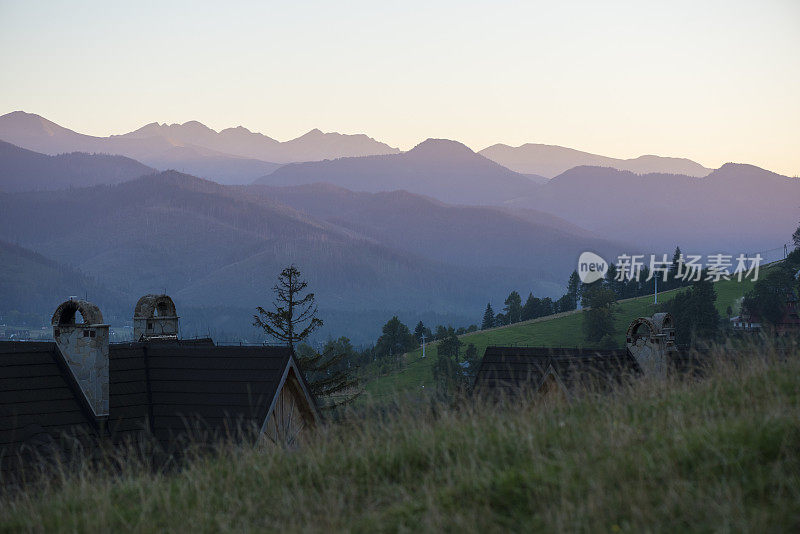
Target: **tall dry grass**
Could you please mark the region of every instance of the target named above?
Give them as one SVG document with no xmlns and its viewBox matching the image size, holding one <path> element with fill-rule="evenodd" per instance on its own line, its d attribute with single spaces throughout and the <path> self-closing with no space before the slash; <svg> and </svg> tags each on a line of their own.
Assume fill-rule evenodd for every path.
<svg viewBox="0 0 800 534">
<path fill-rule="evenodd" d="M 223 445 L 213 454 L 197 454 L 178 469 L 160 470 L 141 462 L 114 461 L 114 470 L 87 463 L 81 470 L 69 469 L 0 498 L 0 530 L 93 531 L 392 531 L 686 531 L 800 531 L 800 356 L 795 345 L 787 354 L 768 344 L 745 348 L 716 347 L 703 376 L 653 380 L 641 377 L 609 394 L 587 392 L 568 402 L 538 403 L 519 398 L 498 404 L 465 399 L 453 406 L 426 402 L 402 403 L 355 409 L 337 422 L 317 431 L 297 451 L 258 446 Z"/>
</svg>

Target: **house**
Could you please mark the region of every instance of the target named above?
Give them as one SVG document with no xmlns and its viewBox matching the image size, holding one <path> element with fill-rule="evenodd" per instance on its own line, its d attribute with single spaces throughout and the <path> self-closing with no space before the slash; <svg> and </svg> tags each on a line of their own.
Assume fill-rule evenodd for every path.
<svg viewBox="0 0 800 534">
<path fill-rule="evenodd" d="M 771 326 L 774 330 L 775 335 L 779 337 L 794 334 L 800 334 L 800 304 L 798 301 L 798 297 L 795 291 L 789 290 L 785 297 L 785 303 L 782 310 L 782 314 L 778 322 Z M 740 315 L 730 319 L 733 330 L 737 332 L 754 333 L 758 333 L 762 331 L 764 327 L 764 322 L 761 316 L 755 311 L 743 309 Z"/>
<path fill-rule="evenodd" d="M 594 349 L 527 347 L 487 347 L 477 372 L 474 387 L 476 394 L 504 398 L 512 397 L 522 394 L 532 394 L 541 398 L 557 397 L 568 399 L 583 390 L 608 391 L 634 377 L 644 374 L 664 378 L 671 368 L 687 369 L 685 359 L 676 351 L 674 321 L 670 314 L 660 313 L 649 317 L 641 317 L 633 320 L 626 332 L 626 349 Z"/>
<path fill-rule="evenodd" d="M 108 343 L 108 326 L 96 305 L 84 300 L 68 299 L 57 308 L 52 319 L 54 342 L 0 342 L 0 477 L 58 453 L 67 454 L 104 444 L 134 443 L 146 438 L 153 440 L 168 454 L 179 454 L 189 441 L 206 443 L 222 439 L 257 440 L 295 446 L 307 430 L 320 422 L 319 411 L 290 349 L 282 346 L 218 346 L 210 339 L 182 340 L 177 337 L 178 317 L 171 299 L 165 295 L 147 295 L 138 302 L 133 319 L 138 337 L 134 343 Z"/>
</svg>

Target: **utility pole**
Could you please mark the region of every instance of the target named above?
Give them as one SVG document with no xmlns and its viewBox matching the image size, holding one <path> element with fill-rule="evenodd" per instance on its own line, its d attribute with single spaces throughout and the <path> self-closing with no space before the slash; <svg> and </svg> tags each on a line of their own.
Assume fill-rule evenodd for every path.
<svg viewBox="0 0 800 534">
<path fill-rule="evenodd" d="M 658 276 L 655 276 L 654 279 L 655 285 L 654 304 L 658 305 L 658 289 L 657 285 Z"/>
<path fill-rule="evenodd" d="M 424 331 L 421 336 L 422 338 L 422 358 L 425 358 L 425 336 Z"/>
</svg>

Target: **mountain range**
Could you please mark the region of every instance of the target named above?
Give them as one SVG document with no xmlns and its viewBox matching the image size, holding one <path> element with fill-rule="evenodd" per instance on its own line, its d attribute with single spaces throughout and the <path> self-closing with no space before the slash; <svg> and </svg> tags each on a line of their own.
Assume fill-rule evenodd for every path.
<svg viewBox="0 0 800 534">
<path fill-rule="evenodd" d="M 240 126 L 216 131 L 197 121 L 175 124 L 150 123 L 132 132 L 106 137 L 98 137 L 81 134 L 63 127 L 38 115 L 16 111 L 0 116 L 0 139 L 24 148 L 51 155 L 67 152 L 105 153 L 128 156 L 159 170 L 174 169 L 226 184 L 244 184 L 270 173 L 284 164 L 337 158 L 397 154 L 400 150 L 362 134 L 350 135 L 327 133 L 314 129 L 295 139 L 282 142 Z M 516 148 L 498 144 L 480 151 L 481 155 L 511 170 L 529 177 L 533 182 L 542 182 L 574 167 L 584 165 L 604 166 L 640 173 L 654 172 L 703 176 L 711 171 L 688 159 L 662 157 L 649 155 L 627 160 L 606 157 L 557 146 L 528 144 Z"/>
<path fill-rule="evenodd" d="M 218 132 L 197 121 L 190 121 L 183 124 L 164 124 L 152 123 L 132 132 L 118 136 L 111 136 L 112 139 L 144 139 L 154 137 L 162 137 L 186 145 L 203 147 L 235 156 L 279 163 L 285 163 L 320 160 L 351 156 L 363 156 L 398 153 L 398 149 L 377 141 L 363 134 L 349 135 L 337 133 L 324 133 L 318 129 L 314 129 L 299 137 L 285 142 L 281 142 L 260 133 L 253 132 L 241 126 L 224 129 Z"/>
<path fill-rule="evenodd" d="M 129 158 L 121 156 L 90 154 L 76 152 L 51 156 L 27 150 L 0 140 L 0 191 L 13 192 L 60 189 L 105 184 L 115 184 L 145 175 L 153 173 L 154 169 Z"/>
<path fill-rule="evenodd" d="M 160 125 L 153 123 L 128 134 L 105 137 L 98 137 L 81 134 L 63 127 L 38 115 L 18 111 L 0 116 L 0 139 L 26 149 L 52 155 L 68 152 L 102 153 L 127 156 L 159 170 L 174 169 L 223 183 L 248 183 L 260 176 L 271 172 L 286 162 L 322 159 L 334 157 L 392 153 L 398 150 L 361 135 L 347 136 L 336 133 L 328 134 L 313 130 L 296 139 L 282 143 L 239 127 L 216 132 L 195 121 L 180 125 Z"/>
<path fill-rule="evenodd" d="M 689 159 L 645 155 L 630 159 L 622 159 L 607 157 L 560 146 L 528 143 L 515 148 L 504 144 L 496 144 L 479 151 L 480 154 L 518 173 L 539 175 L 548 178 L 552 178 L 572 168 L 579 166 L 590 166 L 607 167 L 639 174 L 657 173 L 668 174 L 678 174 L 696 177 L 707 176 L 714 169 L 709 169 Z"/>
<path fill-rule="evenodd" d="M 620 247 L 544 214 L 539 225 L 531 218 L 513 216 L 505 209 L 451 207 L 404 191 L 385 195 L 367 195 L 338 190 L 343 202 L 361 207 L 338 219 L 310 209 L 303 212 L 287 204 L 292 192 L 281 193 L 262 186 L 224 186 L 169 170 L 119 184 L 66 190 L 0 194 L 0 239 L 16 243 L 70 269 L 76 270 L 134 301 L 139 295 L 164 289 L 185 306 L 198 310 L 224 307 L 239 315 L 239 327 L 249 330 L 248 312 L 271 301 L 271 288 L 278 272 L 289 263 L 300 265 L 325 315 L 335 324 L 348 324 L 344 317 L 351 317 L 348 335 L 362 342 L 376 338 L 380 324 L 396 313 L 478 316 L 486 302 L 519 287 L 543 295 L 558 296 L 575 256 L 588 247 L 611 253 Z M 304 192 L 298 208 L 330 199 L 324 187 L 313 187 Z M 476 240 L 493 246 L 482 259 Z M 360 322 L 351 319 L 367 310 L 371 315 Z M 531 236 L 520 242 L 519 235 Z"/>
<path fill-rule="evenodd" d="M 445 203 L 531 209 L 550 214 L 604 238 L 632 244 L 641 250 L 670 254 L 676 246 L 688 247 L 698 254 L 755 252 L 784 244 L 800 216 L 800 180 L 779 175 L 751 165 L 729 163 L 703 177 L 659 173 L 639 174 L 607 167 L 589 166 L 574 167 L 542 183 L 495 163 L 455 141 L 429 139 L 408 152 L 400 154 L 293 164 L 285 166 L 258 180 L 256 184 L 279 186 L 296 186 L 325 182 L 354 191 L 377 192 L 399 189 L 427 196 Z"/>
<path fill-rule="evenodd" d="M 679 244 L 685 253 L 699 254 L 724 253 L 752 253 L 783 245 L 788 242 L 800 216 L 800 180 L 783 176 L 751 165 L 728 163 L 703 178 L 675 175 L 655 174 L 639 175 L 629 172 L 597 167 L 577 167 L 557 176 L 541 187 L 536 196 L 514 201 L 509 204 L 556 213 L 572 223 L 602 235 L 633 243 L 650 252 L 666 253 Z"/>
<path fill-rule="evenodd" d="M 127 135 L 96 139 L 67 130 L 36 116 L 16 113 L 0 117 L 0 135 L 11 130 L 16 141 L 53 150 L 57 155 L 43 154 L 5 142 L 0 143 L 0 242 L 0 259 L 8 268 L 0 270 L 2 290 L 18 301 L 28 293 L 41 309 L 56 285 L 111 295 L 107 308 L 122 317 L 140 294 L 167 289 L 183 306 L 182 314 L 197 334 L 216 327 L 236 334 L 232 338 L 252 337 L 251 318 L 253 306 L 268 304 L 275 275 L 290 262 L 299 264 L 316 294 L 329 329 L 320 335 L 348 335 L 360 343 L 375 339 L 386 319 L 395 313 L 408 322 L 423 318 L 456 324 L 475 322 L 489 300 L 502 309 L 501 299 L 513 289 L 557 298 L 580 253 L 589 249 L 612 261 L 617 253 L 671 253 L 678 244 L 686 254 L 751 253 L 786 244 L 800 217 L 800 181 L 745 164 L 727 164 L 705 176 L 625 171 L 605 166 L 576 166 L 550 178 L 514 171 L 455 141 L 430 138 L 409 151 L 293 163 L 279 166 L 240 155 L 278 142 L 251 132 L 215 132 L 199 124 L 149 126 Z M 78 148 L 108 152 L 109 146 L 185 160 L 209 170 L 212 159 L 232 172 L 260 172 L 255 184 L 225 185 L 175 171 L 160 172 L 127 156 L 69 152 Z M 231 143 L 242 134 L 237 156 L 195 144 Z M 350 143 L 351 137 L 311 132 L 314 137 Z"/>
<path fill-rule="evenodd" d="M 537 181 L 508 169 L 474 152 L 464 145 L 455 141 L 439 139 L 428 139 L 407 152 L 396 154 L 300 163 L 287 165 L 255 181 L 256 184 L 279 186 L 309 184 L 319 182 L 327 182 L 353 191 L 372 192 L 390 191 L 399 189 L 432 197 L 444 202 L 463 204 L 499 204 L 516 198 L 534 195 L 537 189 Z"/>
</svg>

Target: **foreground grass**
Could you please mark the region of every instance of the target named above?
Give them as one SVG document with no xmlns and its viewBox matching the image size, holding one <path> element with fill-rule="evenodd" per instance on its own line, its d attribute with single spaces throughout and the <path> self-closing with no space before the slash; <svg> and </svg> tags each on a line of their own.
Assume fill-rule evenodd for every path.
<svg viewBox="0 0 800 534">
<path fill-rule="evenodd" d="M 788 361 L 773 361 L 754 353 L 745 366 L 721 366 L 707 379 L 695 382 L 638 382 L 612 396 L 587 396 L 568 404 L 538 405 L 516 402 L 504 407 L 478 403 L 455 410 L 440 407 L 401 408 L 389 415 L 356 419 L 324 429 L 300 450 L 289 451 L 242 447 L 225 450 L 219 457 L 196 460 L 179 473 L 164 475 L 131 469 L 118 476 L 87 471 L 27 492 L 0 497 L 0 530 L 91 531 L 383 531 L 596 531 L 797 531 L 800 526 L 800 368 L 797 353 Z"/>
<path fill-rule="evenodd" d="M 464 345 L 471 343 L 475 345 L 480 356 L 487 346 L 509 346 L 574 347 L 597 348 L 597 343 L 585 342 L 583 331 L 584 314 L 579 310 L 459 336 Z M 397 371 L 368 381 L 365 388 L 367 393 L 376 398 L 385 398 L 397 392 L 420 391 L 433 386 L 433 375 L 432 370 L 437 354 L 437 345 L 430 342 L 426 348 L 426 357 L 422 358 L 421 348 L 404 355 L 404 366 Z M 657 311 L 652 294 L 620 301 L 617 306 L 615 320 L 615 338 L 619 347 L 624 346 L 626 332 L 631 321 L 640 316 L 649 316 Z M 717 295 L 716 306 L 721 317 L 725 317 L 729 305 L 734 313 L 738 313 L 739 300 L 752 288 L 753 283 L 748 280 L 741 281 L 731 280 L 715 283 Z M 664 302 L 672 298 L 678 290 L 659 293 L 659 302 Z"/>
</svg>

